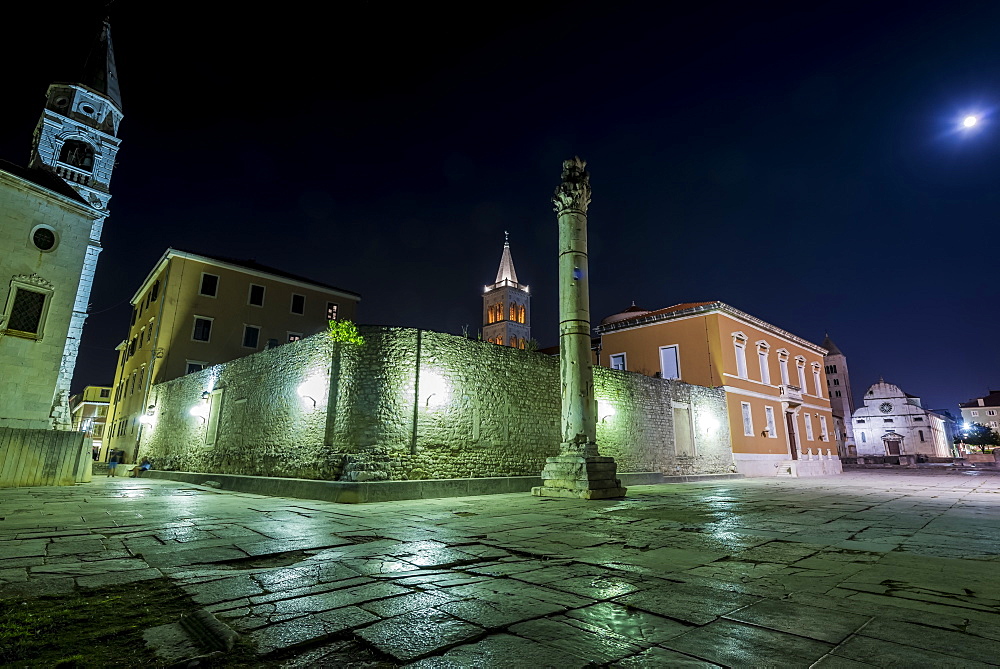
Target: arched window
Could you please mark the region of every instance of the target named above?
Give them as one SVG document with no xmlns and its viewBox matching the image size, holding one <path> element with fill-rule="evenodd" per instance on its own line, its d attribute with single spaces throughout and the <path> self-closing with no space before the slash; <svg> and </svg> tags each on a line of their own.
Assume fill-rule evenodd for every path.
<svg viewBox="0 0 1000 669">
<path fill-rule="evenodd" d="M 518 347 L 523 350 L 526 348 L 526 340 L 522 337 L 519 341 Z"/>
<path fill-rule="evenodd" d="M 503 336 L 498 336 L 495 343 L 502 346 L 503 344 Z"/>
<path fill-rule="evenodd" d="M 511 302 L 509 311 L 510 315 L 510 320 L 516 322 L 518 315 L 518 306 Z"/>
<path fill-rule="evenodd" d="M 92 171 L 94 160 L 94 151 L 91 145 L 85 142 L 78 140 L 68 140 L 63 145 L 60 155 L 59 161 L 85 171 Z"/>
<path fill-rule="evenodd" d="M 526 310 L 524 305 L 521 305 L 519 308 L 518 322 L 525 323 L 526 317 Z"/>
</svg>

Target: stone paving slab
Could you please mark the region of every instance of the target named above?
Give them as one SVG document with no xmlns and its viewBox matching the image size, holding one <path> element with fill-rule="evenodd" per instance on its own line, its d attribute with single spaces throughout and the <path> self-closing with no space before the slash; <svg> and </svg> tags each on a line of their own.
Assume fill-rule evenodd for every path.
<svg viewBox="0 0 1000 669">
<path fill-rule="evenodd" d="M 65 595 L 79 588 L 105 587 L 145 579 L 170 579 L 190 594 L 192 610 L 203 607 L 243 635 L 267 658 L 297 666 L 295 658 L 333 658 L 341 646 L 364 647 L 391 664 L 424 667 L 718 667 L 971 667 L 996 665 L 1000 656 L 1000 474 L 857 471 L 836 477 L 809 479 L 751 479 L 630 487 L 627 499 L 595 502 L 531 497 L 525 494 L 392 502 L 356 506 L 220 491 L 167 480 L 100 479 L 76 487 L 0 489 L 0 599 Z"/>
</svg>

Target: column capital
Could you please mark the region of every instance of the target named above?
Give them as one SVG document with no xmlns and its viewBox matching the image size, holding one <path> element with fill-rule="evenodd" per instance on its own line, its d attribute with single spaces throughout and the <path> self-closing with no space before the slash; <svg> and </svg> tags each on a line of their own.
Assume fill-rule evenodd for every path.
<svg viewBox="0 0 1000 669">
<path fill-rule="evenodd" d="M 563 161 L 561 181 L 555 192 L 552 200 L 555 212 L 560 215 L 565 212 L 574 210 L 586 215 L 591 199 L 591 191 L 589 179 L 589 173 L 585 170 L 586 162 L 577 157 Z"/>
</svg>

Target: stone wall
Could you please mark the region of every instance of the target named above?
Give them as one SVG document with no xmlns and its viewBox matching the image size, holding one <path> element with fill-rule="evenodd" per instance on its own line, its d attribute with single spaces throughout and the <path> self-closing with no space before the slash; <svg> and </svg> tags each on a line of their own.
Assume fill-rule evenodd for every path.
<svg viewBox="0 0 1000 669">
<path fill-rule="evenodd" d="M 150 422 L 141 436 L 140 456 L 150 456 L 158 469 L 358 481 L 537 475 L 547 457 L 558 454 L 560 410 L 558 358 L 440 333 L 397 328 L 364 327 L 365 344 L 331 343 L 325 333 L 154 386 Z M 731 472 L 732 458 L 723 391 L 596 367 L 595 386 L 599 402 L 598 442 L 603 454 L 616 456 L 620 471 L 653 471 L 668 474 Z M 674 409 L 689 412 L 692 445 L 687 456 L 675 456 Z"/>
</svg>

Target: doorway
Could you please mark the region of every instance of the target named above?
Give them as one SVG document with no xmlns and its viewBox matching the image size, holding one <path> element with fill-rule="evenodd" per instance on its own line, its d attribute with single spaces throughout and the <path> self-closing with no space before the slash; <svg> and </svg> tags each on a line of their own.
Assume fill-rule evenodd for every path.
<svg viewBox="0 0 1000 669">
<path fill-rule="evenodd" d="M 791 457 L 794 461 L 798 459 L 797 437 L 795 427 L 794 413 L 790 412 L 786 412 L 786 422 L 788 434 Z"/>
</svg>

